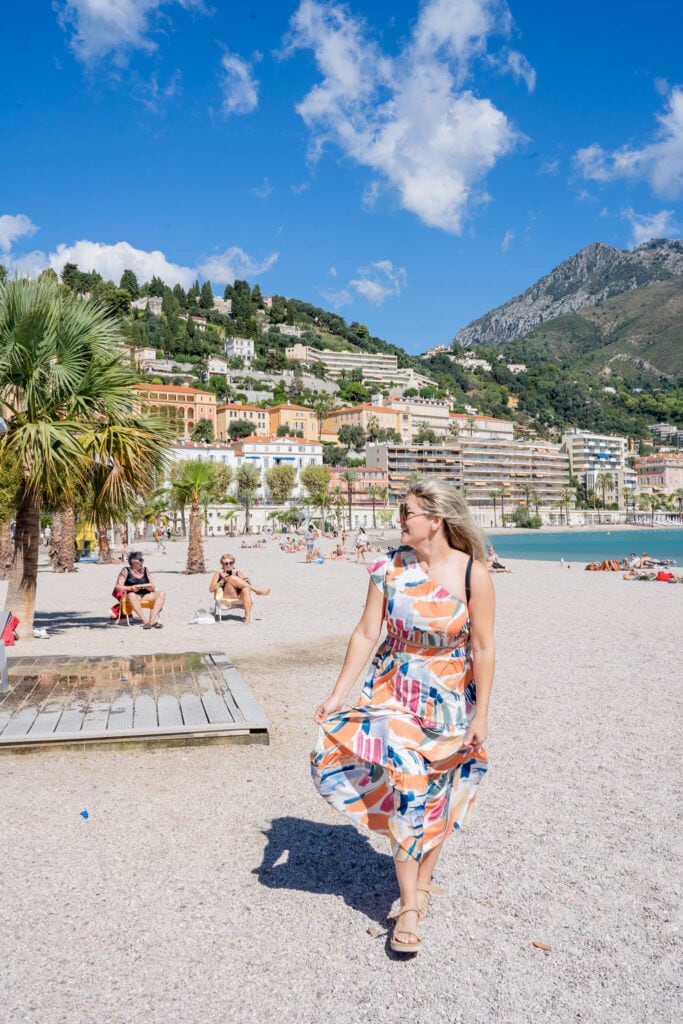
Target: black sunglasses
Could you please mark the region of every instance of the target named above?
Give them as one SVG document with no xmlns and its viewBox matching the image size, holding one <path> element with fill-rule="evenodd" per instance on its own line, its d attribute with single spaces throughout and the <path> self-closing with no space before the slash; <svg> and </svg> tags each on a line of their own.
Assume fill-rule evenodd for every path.
<svg viewBox="0 0 683 1024">
<path fill-rule="evenodd" d="M 429 515 L 425 512 L 420 512 L 410 511 L 406 502 L 399 503 L 399 520 L 406 521 L 410 518 L 420 516 Z"/>
</svg>

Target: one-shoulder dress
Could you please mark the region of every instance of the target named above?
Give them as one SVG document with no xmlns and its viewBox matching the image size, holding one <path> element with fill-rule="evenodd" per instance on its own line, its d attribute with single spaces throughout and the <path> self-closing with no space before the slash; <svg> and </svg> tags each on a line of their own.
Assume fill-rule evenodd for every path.
<svg viewBox="0 0 683 1024">
<path fill-rule="evenodd" d="M 475 754 L 461 742 L 475 713 L 476 691 L 471 658 L 467 603 L 446 590 L 424 572 L 413 549 L 402 546 L 368 568 L 372 580 L 385 597 L 387 635 L 376 652 L 358 704 L 328 717 L 320 728 L 318 741 L 311 755 L 312 777 L 319 791 L 330 804 L 360 824 L 389 837 L 395 860 L 421 859 L 422 855 L 441 843 L 450 832 L 469 822 L 478 784 L 487 770 L 487 755 L 482 748 Z"/>
</svg>

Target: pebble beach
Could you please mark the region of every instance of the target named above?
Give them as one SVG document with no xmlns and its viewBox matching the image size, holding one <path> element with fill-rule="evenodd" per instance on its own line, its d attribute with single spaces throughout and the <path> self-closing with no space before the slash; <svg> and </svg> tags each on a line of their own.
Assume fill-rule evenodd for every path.
<svg viewBox="0 0 683 1024">
<path fill-rule="evenodd" d="M 186 544 L 170 541 L 164 554 L 141 542 L 154 583 L 168 594 L 161 631 L 107 624 L 117 567 L 81 563 L 74 575 L 58 576 L 40 564 L 36 622 L 50 638 L 21 641 L 7 655 L 127 655 L 216 650 L 229 655 L 270 719 L 270 746 L 223 745 L 131 750 L 54 751 L 0 756 L 0 800 L 2 876 L 2 1017 L 12 1024 L 300 1024 L 394 1022 L 664 1024 L 679 1019 L 680 879 L 680 681 L 683 586 L 625 582 L 618 573 L 589 573 L 552 562 L 512 560 L 512 573 L 496 575 L 498 660 L 490 720 L 490 773 L 481 785 L 471 826 L 447 841 L 435 880 L 447 893 L 433 899 L 420 955 L 405 958 L 389 951 L 386 916 L 398 895 L 386 840 L 357 830 L 321 800 L 309 779 L 308 754 L 316 735 L 312 712 L 333 684 L 367 589 L 367 571 L 353 561 L 304 564 L 305 553 L 284 554 L 276 544 L 240 550 L 240 540 L 207 539 L 206 567 L 214 569 L 223 550 L 236 553 L 238 567 L 271 595 L 255 599 L 254 623 L 246 628 L 236 616 L 215 624 L 190 624 L 198 609 L 209 609 L 209 576 L 185 576 Z M 385 547 L 398 537 L 372 537 Z"/>
</svg>

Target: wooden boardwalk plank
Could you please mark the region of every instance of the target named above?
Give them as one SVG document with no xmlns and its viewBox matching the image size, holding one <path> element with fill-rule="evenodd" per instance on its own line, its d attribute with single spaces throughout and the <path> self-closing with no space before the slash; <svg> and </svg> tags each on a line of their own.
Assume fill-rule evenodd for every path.
<svg viewBox="0 0 683 1024">
<path fill-rule="evenodd" d="M 239 722 L 244 720 L 244 717 L 237 706 L 231 693 L 227 687 L 221 693 L 230 714 L 234 721 Z"/>
<path fill-rule="evenodd" d="M 180 697 L 180 704 L 182 711 L 183 719 L 185 726 L 193 727 L 204 726 L 209 723 L 200 698 L 196 694 L 186 693 Z"/>
<path fill-rule="evenodd" d="M 38 713 L 36 707 L 24 707 L 11 717 L 12 718 L 3 731 L 2 737 L 4 741 L 11 736 L 22 736 L 28 733 Z"/>
<path fill-rule="evenodd" d="M 12 712 L 8 711 L 0 711 L 0 736 L 2 735 L 3 731 L 12 718 Z"/>
<path fill-rule="evenodd" d="M 158 724 L 156 703 L 153 696 L 149 694 L 140 694 L 135 699 L 135 703 L 133 723 L 133 730 L 136 731 L 148 728 L 156 728 Z"/>
<path fill-rule="evenodd" d="M 85 707 L 72 706 L 65 709 L 55 729 L 55 735 L 58 736 L 63 733 L 73 734 L 79 732 L 82 726 L 84 715 Z"/>
<path fill-rule="evenodd" d="M 114 730 L 119 731 L 133 728 L 133 718 L 134 702 L 133 697 L 127 693 L 118 696 L 112 701 L 108 724 L 108 731 Z"/>
<path fill-rule="evenodd" d="M 259 723 L 260 727 L 267 728 L 268 720 L 257 701 L 236 669 L 224 669 L 224 675 L 233 698 L 240 712 L 248 722 Z"/>
<path fill-rule="evenodd" d="M 54 733 L 64 709 L 60 708 L 55 710 L 46 710 L 39 712 L 30 730 L 31 736 L 48 735 Z"/>
<path fill-rule="evenodd" d="M 180 706 L 176 697 L 166 694 L 163 694 L 158 698 L 157 705 L 159 728 L 179 727 L 183 725 L 183 720 Z"/>
<path fill-rule="evenodd" d="M 222 696 L 211 690 L 202 694 L 202 701 L 208 720 L 210 724 L 215 724 L 223 722 L 233 722 L 234 720 Z"/>
<path fill-rule="evenodd" d="M 111 706 L 110 701 L 95 700 L 89 705 L 83 717 L 81 731 L 85 733 L 96 732 L 105 732 Z"/>
</svg>

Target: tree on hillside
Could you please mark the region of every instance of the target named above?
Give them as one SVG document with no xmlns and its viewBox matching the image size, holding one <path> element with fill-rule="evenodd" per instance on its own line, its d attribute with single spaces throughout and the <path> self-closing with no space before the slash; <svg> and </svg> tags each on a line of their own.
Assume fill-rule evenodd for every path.
<svg viewBox="0 0 683 1024">
<path fill-rule="evenodd" d="M 316 415 L 318 427 L 318 440 L 320 441 L 324 422 L 334 406 L 332 398 L 326 392 L 321 392 L 317 396 L 313 407 Z"/>
<path fill-rule="evenodd" d="M 191 440 L 201 442 L 205 441 L 210 443 L 214 441 L 215 437 L 213 425 L 210 419 L 201 418 L 196 423 L 191 433 Z"/>
<path fill-rule="evenodd" d="M 424 444 L 432 445 L 438 443 L 438 438 L 436 434 L 425 421 L 418 424 L 419 429 L 414 437 L 414 443 L 420 445 Z"/>
<path fill-rule="evenodd" d="M 214 301 L 211 282 L 207 280 L 202 285 L 200 291 L 199 306 L 205 310 L 210 310 L 213 306 Z"/>
<path fill-rule="evenodd" d="M 41 504 L 58 507 L 85 485 L 95 463 L 108 467 L 96 500 L 132 504 L 164 465 L 170 442 L 170 428 L 164 421 L 133 411 L 133 386 L 138 376 L 123 364 L 113 346 L 122 340 L 115 323 L 93 304 L 76 299 L 47 279 L 35 281 L 13 280 L 0 287 L 0 387 L 9 429 L 0 442 L 0 463 L 6 459 L 20 467 L 21 479 L 16 517 L 15 548 L 5 605 L 21 619 L 20 636 L 31 636 L 35 606 Z"/>
<path fill-rule="evenodd" d="M 251 420 L 245 419 L 238 419 L 229 424 L 228 433 L 231 440 L 236 440 L 253 435 L 255 429 L 255 425 Z"/>
<path fill-rule="evenodd" d="M 124 269 L 120 281 L 119 288 L 128 292 L 132 299 L 136 299 L 139 297 L 140 291 L 138 280 L 136 274 L 131 269 Z"/>
<path fill-rule="evenodd" d="M 351 449 L 359 450 L 365 447 L 366 443 L 366 436 L 365 432 L 361 426 L 345 424 L 339 429 L 338 436 L 338 440 L 340 444 L 347 448 L 347 451 Z"/>
</svg>

